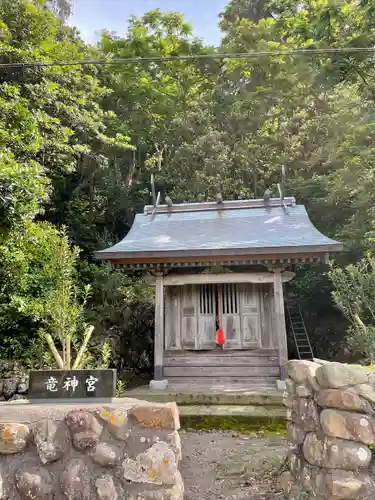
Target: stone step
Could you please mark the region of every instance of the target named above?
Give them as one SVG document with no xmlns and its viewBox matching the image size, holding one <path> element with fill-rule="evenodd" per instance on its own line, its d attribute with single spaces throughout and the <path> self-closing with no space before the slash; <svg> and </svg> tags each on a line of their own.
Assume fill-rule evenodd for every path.
<svg viewBox="0 0 375 500">
<path fill-rule="evenodd" d="M 268 406 L 283 407 L 282 398 L 282 392 L 269 388 L 253 390 L 250 388 L 234 390 L 210 391 L 192 387 L 189 388 L 176 386 L 162 391 L 151 391 L 148 386 L 146 386 L 126 391 L 124 396 L 154 402 L 175 402 L 180 406 L 190 406 L 201 405 L 205 406 L 216 405 L 238 405 L 243 406 L 247 405 L 258 406 Z"/>
<path fill-rule="evenodd" d="M 193 416 L 220 416 L 225 417 L 236 416 L 249 417 L 282 418 L 286 419 L 286 412 L 285 408 L 269 406 L 239 405 L 195 405 L 191 406 L 180 406 L 180 417 Z"/>
</svg>

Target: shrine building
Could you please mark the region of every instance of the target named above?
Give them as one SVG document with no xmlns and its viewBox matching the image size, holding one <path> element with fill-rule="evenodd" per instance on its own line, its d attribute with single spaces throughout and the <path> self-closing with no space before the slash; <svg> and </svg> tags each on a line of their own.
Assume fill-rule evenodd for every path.
<svg viewBox="0 0 375 500">
<path fill-rule="evenodd" d="M 207 386 L 219 383 L 252 387 L 276 387 L 276 381 L 284 379 L 284 364 L 288 357 L 287 337 L 283 285 L 295 277 L 292 271 L 294 264 L 328 262 L 329 254 L 342 249 L 342 244 L 327 237 L 318 231 L 311 222 L 304 206 L 296 204 L 295 197 L 278 198 L 166 205 L 146 206 L 143 213 L 136 215 L 132 228 L 123 240 L 107 249 L 97 252 L 95 257 L 132 270 L 143 270 L 155 284 L 155 327 L 154 380 L 182 387 L 187 384 Z M 218 330 L 223 338 L 218 343 Z M 292 331 L 296 340 L 299 334 Z"/>
</svg>

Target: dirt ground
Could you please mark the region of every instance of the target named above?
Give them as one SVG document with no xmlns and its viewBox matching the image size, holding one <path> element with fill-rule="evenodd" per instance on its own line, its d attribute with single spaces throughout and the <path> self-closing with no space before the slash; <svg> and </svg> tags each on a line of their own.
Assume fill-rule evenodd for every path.
<svg viewBox="0 0 375 500">
<path fill-rule="evenodd" d="M 183 448 L 182 474 L 185 485 L 185 500 L 279 500 L 283 497 L 277 490 L 277 477 L 285 456 L 285 441 L 282 437 L 262 438 L 250 437 L 227 432 L 189 432 L 182 432 Z"/>
</svg>

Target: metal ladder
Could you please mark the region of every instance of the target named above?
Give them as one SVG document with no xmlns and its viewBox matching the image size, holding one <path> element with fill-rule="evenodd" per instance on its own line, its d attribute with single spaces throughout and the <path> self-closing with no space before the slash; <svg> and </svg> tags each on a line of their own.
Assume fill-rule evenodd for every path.
<svg viewBox="0 0 375 500">
<path fill-rule="evenodd" d="M 286 302 L 286 307 L 288 318 L 289 327 L 289 331 L 292 336 L 293 337 L 299 359 L 313 359 L 314 357 L 313 351 L 300 308 L 297 304 L 291 303 Z"/>
</svg>

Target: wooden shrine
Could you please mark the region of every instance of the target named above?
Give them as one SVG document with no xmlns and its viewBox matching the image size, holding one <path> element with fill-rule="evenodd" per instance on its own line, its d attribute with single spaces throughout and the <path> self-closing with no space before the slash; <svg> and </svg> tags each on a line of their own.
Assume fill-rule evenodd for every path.
<svg viewBox="0 0 375 500">
<path fill-rule="evenodd" d="M 155 380 L 167 380 L 172 384 L 216 384 L 220 382 L 253 386 L 261 385 L 274 386 L 276 381 L 284 378 L 283 366 L 288 357 L 284 309 L 283 284 L 294 277 L 293 264 L 327 262 L 330 252 L 341 250 L 342 244 L 332 240 L 320 233 L 310 221 L 304 206 L 297 205 L 293 197 L 283 199 L 227 201 L 155 206 L 146 206 L 143 213 L 136 216 L 132 228 L 124 239 L 108 249 L 97 252 L 97 257 L 118 266 L 146 270 L 156 287 L 155 310 L 155 341 L 154 374 Z M 216 344 L 216 332 L 220 326 L 224 330 L 225 342 L 221 349 Z"/>
</svg>

